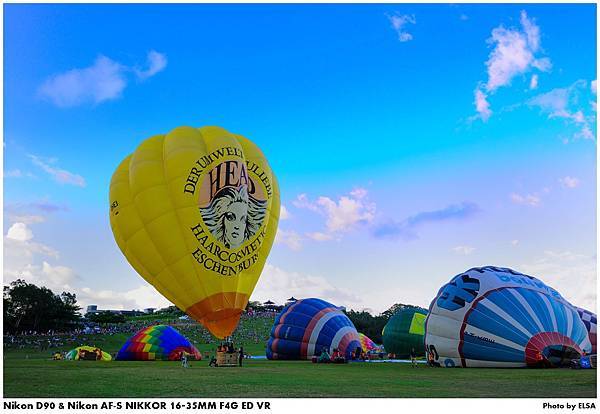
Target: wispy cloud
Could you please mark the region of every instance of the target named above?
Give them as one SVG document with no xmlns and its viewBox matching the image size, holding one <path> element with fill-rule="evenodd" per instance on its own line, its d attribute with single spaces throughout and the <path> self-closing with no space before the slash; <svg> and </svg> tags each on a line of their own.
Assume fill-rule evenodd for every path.
<svg viewBox="0 0 600 414">
<path fill-rule="evenodd" d="M 112 100 L 120 97 L 122 92 L 126 86 L 125 67 L 105 56 L 99 56 L 91 67 L 79 69 L 73 69 L 66 72 L 52 76 L 45 81 L 40 88 L 41 95 L 49 99 L 56 105 L 60 107 L 70 107 L 90 102 L 97 104 L 108 100 Z"/>
<path fill-rule="evenodd" d="M 416 20 L 414 15 L 403 15 L 396 12 L 392 15 L 387 15 L 392 27 L 396 32 L 398 36 L 399 42 L 406 42 L 412 40 L 413 38 L 412 34 L 407 31 L 406 26 L 409 24 L 416 24 Z"/>
<path fill-rule="evenodd" d="M 451 249 L 456 253 L 462 255 L 470 255 L 475 249 L 475 248 L 471 246 L 461 245 L 453 248 Z"/>
<path fill-rule="evenodd" d="M 596 303 L 596 285 L 597 281 L 596 262 L 595 256 L 569 251 L 549 251 L 544 251 L 544 254 L 528 263 L 521 265 L 519 269 L 529 274 L 538 275 L 550 286 L 556 289 L 569 301 L 574 305 L 589 309 L 595 309 Z"/>
<path fill-rule="evenodd" d="M 19 169 L 14 169 L 8 171 L 4 173 L 4 177 L 7 178 L 21 178 L 25 177 L 30 178 L 36 178 L 35 175 L 29 172 L 24 172 Z"/>
<path fill-rule="evenodd" d="M 81 176 L 60 168 L 53 165 L 57 161 L 54 159 L 48 159 L 34 155 L 29 155 L 30 159 L 31 159 L 33 164 L 39 167 L 44 171 L 50 175 L 57 183 L 73 185 L 80 187 L 85 187 L 86 185 L 85 179 Z"/>
<path fill-rule="evenodd" d="M 361 298 L 351 291 L 345 288 L 336 286 L 323 277 L 289 271 L 267 263 L 265 267 L 253 294 L 253 298 L 263 301 L 272 300 L 278 303 L 285 303 L 286 299 L 293 296 L 299 299 L 311 297 L 317 297 L 328 301 L 338 306 L 356 307 L 362 304 Z"/>
<path fill-rule="evenodd" d="M 533 90 L 537 89 L 538 85 L 538 76 L 537 74 L 533 74 L 531 78 L 530 83 L 529 89 L 532 90 Z"/>
<path fill-rule="evenodd" d="M 279 219 L 283 221 L 283 220 L 287 220 L 291 218 L 292 216 L 288 209 L 282 204 L 280 208 L 280 214 Z"/>
<path fill-rule="evenodd" d="M 165 55 L 152 50 L 148 53 L 147 58 L 147 64 L 148 68 L 144 70 L 134 69 L 137 77 L 141 80 L 145 80 L 153 76 L 159 72 L 165 69 L 167 65 L 167 59 Z"/>
<path fill-rule="evenodd" d="M 536 96 L 532 98 L 527 102 L 529 106 L 538 107 L 542 113 L 547 114 L 549 119 L 562 119 L 566 122 L 575 125 L 579 128 L 579 132 L 573 138 L 594 139 L 595 137 L 592 128 L 595 121 L 595 116 L 585 114 L 583 109 L 579 103 L 581 94 L 587 90 L 587 82 L 584 80 L 578 80 L 568 87 L 562 88 L 556 88 L 550 91 Z"/>
<path fill-rule="evenodd" d="M 491 112 L 487 97 L 502 87 L 509 86 L 514 78 L 535 69 L 542 71 L 549 71 L 552 65 L 549 58 L 540 56 L 541 49 L 540 44 L 540 28 L 536 25 L 534 20 L 529 18 L 526 12 L 522 11 L 520 17 L 521 28 L 505 28 L 501 26 L 494 28 L 487 42 L 493 47 L 486 64 L 488 78 L 486 82 L 478 86 L 475 91 L 476 97 L 475 106 L 480 118 L 485 121 L 490 118 Z M 537 86 L 537 77 L 529 84 Z M 481 104 L 481 98 L 485 98 L 485 104 Z M 480 99 L 476 99 L 479 91 L 481 92 Z M 485 94 L 480 91 L 485 88 Z"/>
<path fill-rule="evenodd" d="M 541 198 L 538 193 L 531 194 L 527 194 L 523 195 L 518 193 L 511 193 L 510 198 L 513 203 L 518 204 L 527 205 L 535 207 L 539 206 L 541 202 Z"/>
<path fill-rule="evenodd" d="M 487 95 L 479 88 L 475 90 L 475 101 L 476 109 L 478 113 L 480 118 L 484 121 L 488 120 L 492 113 L 490 109 L 490 105 L 487 99 Z"/>
<path fill-rule="evenodd" d="M 302 247 L 302 243 L 303 239 L 301 235 L 294 231 L 293 230 L 289 231 L 282 229 L 280 226 L 277 231 L 274 243 L 277 244 L 282 244 L 295 251 L 299 251 Z"/>
<path fill-rule="evenodd" d="M 559 182 L 563 187 L 568 188 L 574 188 L 579 186 L 580 182 L 580 180 L 574 177 L 566 176 L 564 177 L 559 179 Z"/>
<path fill-rule="evenodd" d="M 422 226 L 430 223 L 459 220 L 464 220 L 472 217 L 481 211 L 479 207 L 476 203 L 470 202 L 462 202 L 464 203 L 450 205 L 442 209 L 418 213 L 399 222 L 391 220 L 375 227 L 373 233 L 376 238 L 395 238 L 399 237 L 408 240 L 414 239 L 418 238 L 417 230 Z"/>
<path fill-rule="evenodd" d="M 102 55 L 98 56 L 92 65 L 88 67 L 72 69 L 63 73 L 54 75 L 45 80 L 39 89 L 40 95 L 52 101 L 56 106 L 66 108 L 88 103 L 96 104 L 120 98 L 127 85 L 127 73 L 133 71 L 139 80 L 145 80 L 164 69 L 167 63 L 166 56 L 155 51 L 151 51 L 148 55 L 148 68 L 144 70 L 129 67 Z"/>
<path fill-rule="evenodd" d="M 46 199 L 41 199 L 36 201 L 24 203 L 20 202 L 14 203 L 9 203 L 4 205 L 5 214 L 14 216 L 31 213 L 32 214 L 41 212 L 46 214 L 55 213 L 61 211 L 69 211 L 69 208 L 65 205 L 60 205 Z M 21 221 L 19 220 L 13 220 L 16 221 Z"/>
</svg>

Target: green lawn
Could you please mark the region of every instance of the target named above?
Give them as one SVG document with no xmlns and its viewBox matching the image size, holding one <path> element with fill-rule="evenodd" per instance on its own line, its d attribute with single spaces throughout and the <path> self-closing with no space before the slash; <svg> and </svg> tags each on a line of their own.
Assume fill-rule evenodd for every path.
<svg viewBox="0 0 600 414">
<path fill-rule="evenodd" d="M 259 360 L 248 360 L 243 368 L 209 368 L 206 361 L 192 361 L 190 369 L 183 369 L 178 362 L 132 362 L 56 361 L 46 360 L 48 353 L 36 353 L 32 351 L 5 351 L 4 368 L 4 397 L 196 397 L 200 398 L 229 397 L 548 397 L 556 398 L 577 397 L 596 397 L 596 371 L 563 369 L 446 369 L 421 366 L 413 370 L 409 364 L 391 363 L 354 363 L 343 365 L 324 365 L 301 361 L 290 362 Z"/>
</svg>

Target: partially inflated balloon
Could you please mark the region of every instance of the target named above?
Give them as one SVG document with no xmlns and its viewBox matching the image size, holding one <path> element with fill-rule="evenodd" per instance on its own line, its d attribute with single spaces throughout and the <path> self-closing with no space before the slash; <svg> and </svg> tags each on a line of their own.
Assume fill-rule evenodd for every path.
<svg viewBox="0 0 600 414">
<path fill-rule="evenodd" d="M 576 307 L 578 313 L 588 332 L 588 336 L 592 345 L 592 349 L 591 353 L 596 355 L 597 351 L 597 315 L 592 312 L 582 308 Z"/>
<path fill-rule="evenodd" d="M 538 279 L 506 268 L 488 266 L 469 270 L 456 276 L 441 288 L 431 304 L 425 326 L 425 346 L 433 356 L 436 363 L 446 367 L 493 367 L 560 366 L 570 364 L 571 359 L 579 357 L 583 352 L 590 353 L 592 348 L 587 331 L 575 308 L 556 291 Z"/>
<path fill-rule="evenodd" d="M 416 355 L 424 355 L 424 323 L 428 312 L 420 308 L 404 308 L 393 315 L 385 326 L 382 333 L 383 343 L 386 352 L 394 354 L 399 358 L 405 358 L 410 356 L 412 349 L 414 349 Z"/>
<path fill-rule="evenodd" d="M 116 360 L 176 360 L 180 359 L 182 353 L 186 353 L 197 360 L 201 360 L 201 354 L 188 340 L 175 329 L 170 326 L 164 325 L 154 325 L 142 329 L 126 341 L 117 354 Z"/>
<path fill-rule="evenodd" d="M 368 337 L 362 333 L 359 333 L 359 336 L 362 349 L 365 352 L 373 351 L 377 351 L 381 350 L 381 347 L 376 344 Z"/>
<path fill-rule="evenodd" d="M 275 319 L 267 346 L 266 354 L 268 359 L 283 359 L 287 360 L 310 359 L 314 356 L 318 356 L 325 350 L 330 353 L 337 348 L 347 359 L 351 359 L 353 351 L 361 347 L 359 335 L 350 319 L 343 313 L 341 309 L 328 302 L 314 298 L 307 298 L 287 305 Z"/>
<path fill-rule="evenodd" d="M 116 242 L 133 268 L 165 297 L 202 324 L 217 337 L 222 338 L 230 335 L 236 327 L 260 275 L 274 240 L 278 222 L 280 206 L 278 185 L 265 157 L 255 144 L 245 138 L 218 127 L 179 127 L 164 135 L 153 136 L 141 143 L 134 153 L 123 160 L 114 173 L 110 185 L 110 222 Z"/>
</svg>

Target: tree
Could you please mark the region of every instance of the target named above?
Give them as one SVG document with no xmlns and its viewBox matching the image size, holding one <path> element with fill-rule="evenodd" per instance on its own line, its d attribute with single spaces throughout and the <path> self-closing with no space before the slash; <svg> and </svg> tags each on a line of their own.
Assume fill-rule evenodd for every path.
<svg viewBox="0 0 600 414">
<path fill-rule="evenodd" d="M 366 311 L 357 312 L 357 311 L 352 310 L 344 312 L 352 322 L 358 331 L 366 335 L 376 343 L 382 344 L 382 332 L 389 319 L 396 313 L 401 310 L 411 308 L 417 308 L 422 309 L 420 307 L 408 304 L 396 303 L 385 311 L 375 317 L 370 313 Z"/>
<path fill-rule="evenodd" d="M 393 305 L 390 308 L 380 314 L 383 316 L 388 320 L 395 314 L 401 310 L 414 308 L 426 310 L 418 306 L 408 304 L 398 303 L 397 303 Z"/>
<path fill-rule="evenodd" d="M 4 315 L 3 314 L 5 332 L 42 331 L 61 329 L 74 326 L 80 318 L 79 312 L 81 308 L 77 305 L 75 294 L 64 292 L 60 295 L 55 295 L 50 289 L 30 284 L 19 278 L 8 286 L 4 286 L 3 293 Z"/>
</svg>

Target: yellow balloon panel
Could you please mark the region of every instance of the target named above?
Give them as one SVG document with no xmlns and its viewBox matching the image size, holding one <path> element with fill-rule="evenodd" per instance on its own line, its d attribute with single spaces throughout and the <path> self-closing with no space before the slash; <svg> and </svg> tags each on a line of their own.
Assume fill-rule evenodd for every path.
<svg viewBox="0 0 600 414">
<path fill-rule="evenodd" d="M 134 153 L 123 161 L 113 175 L 110 192 L 110 220 L 116 242 L 134 269 L 168 299 L 204 325 L 216 336 L 222 338 L 231 334 L 235 328 L 261 273 L 274 240 L 278 224 L 280 204 L 277 181 L 262 152 L 250 140 L 217 127 L 179 127 L 167 134 L 154 136 L 141 143 Z"/>
</svg>

